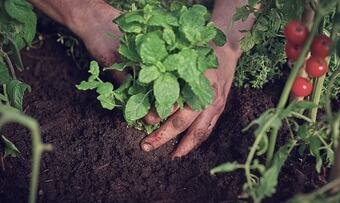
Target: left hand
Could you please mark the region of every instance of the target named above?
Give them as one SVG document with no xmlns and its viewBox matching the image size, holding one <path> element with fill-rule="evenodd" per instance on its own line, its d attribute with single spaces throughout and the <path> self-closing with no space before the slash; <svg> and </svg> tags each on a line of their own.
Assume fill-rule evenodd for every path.
<svg viewBox="0 0 340 203">
<path fill-rule="evenodd" d="M 141 144 L 141 148 L 146 152 L 152 151 L 158 148 L 181 133 L 187 130 L 186 134 L 175 151 L 171 155 L 172 159 L 184 156 L 197 147 L 208 138 L 217 122 L 225 107 L 227 99 L 232 83 L 235 70 L 239 56 L 227 43 L 224 47 L 213 47 L 218 58 L 219 64 L 218 69 L 212 69 L 205 72 L 205 75 L 210 81 L 214 91 L 215 97 L 213 104 L 201 112 L 194 111 L 187 105 L 182 109 L 175 112 L 158 130 L 144 138 Z M 155 123 L 153 122 L 159 118 L 156 117 L 147 119 L 145 120 L 149 123 Z"/>
</svg>

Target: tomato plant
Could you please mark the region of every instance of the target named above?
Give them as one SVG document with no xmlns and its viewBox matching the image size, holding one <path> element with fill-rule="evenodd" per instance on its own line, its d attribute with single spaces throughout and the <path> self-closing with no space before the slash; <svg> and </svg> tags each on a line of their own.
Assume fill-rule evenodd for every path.
<svg viewBox="0 0 340 203">
<path fill-rule="evenodd" d="M 306 71 L 310 77 L 320 77 L 327 73 L 328 67 L 328 65 L 325 59 L 324 58 L 312 56 L 312 57 L 309 58 L 306 63 Z"/>
<path fill-rule="evenodd" d="M 171 10 L 147 4 L 143 9 L 132 10 L 123 14 L 114 21 L 124 34 L 121 38 L 121 44 L 118 51 L 122 59 L 122 63 L 117 63 L 103 69 L 121 71 L 128 69 L 131 73 L 120 87 L 115 89 L 111 83 L 102 81 L 99 77 L 99 67 L 97 62 L 91 62 L 90 71 L 91 75 L 87 81 L 83 81 L 77 88 L 81 90 L 90 90 L 95 89 L 99 95 L 98 99 L 104 108 L 111 110 L 118 105 L 124 109 L 124 117 L 130 123 L 134 123 L 145 116 L 153 105 L 161 119 L 167 119 L 176 103 L 182 106 L 185 101 L 193 110 L 201 111 L 213 102 L 213 92 L 210 82 L 203 74 L 208 68 L 218 68 L 218 62 L 213 50 L 208 44 L 212 39 L 218 47 L 224 45 L 226 38 L 223 33 L 215 27 L 213 23 L 208 22 L 209 13 L 206 7 L 199 5 L 188 7 L 178 4 L 172 4 Z"/>
<path fill-rule="evenodd" d="M 337 43 L 339 40 L 339 23 L 340 7 L 340 3 L 335 0 L 328 1 L 306 1 L 307 8 L 311 2 L 312 12 L 316 13 L 309 33 L 306 38 L 302 37 L 298 40 L 294 42 L 294 29 L 300 32 L 305 33 L 301 27 L 297 29 L 299 23 L 294 22 L 287 25 L 285 35 L 288 41 L 287 44 L 294 44 L 302 46 L 301 51 L 294 63 L 282 93 L 277 107 L 268 109 L 258 118 L 250 123 L 243 131 L 251 129 L 251 127 L 256 126 L 255 135 L 255 140 L 244 163 L 230 162 L 221 165 L 211 170 L 211 174 L 223 172 L 230 172 L 236 170 L 244 170 L 246 180 L 243 187 L 244 197 L 251 197 L 254 202 L 261 202 L 264 198 L 272 196 L 275 193 L 280 171 L 286 160 L 293 149 L 298 146 L 301 157 L 307 152 L 315 157 L 316 161 L 316 170 L 320 173 L 322 165 L 331 166 L 334 162 L 334 151 L 338 146 L 340 118 L 339 113 L 333 113 L 331 109 L 330 100 L 330 95 L 336 80 L 336 77 L 339 73 L 339 62 L 334 63 L 335 71 L 330 73 L 331 77 L 327 89 L 326 103 L 322 106 L 327 113 L 317 121 L 316 116 L 319 106 L 319 100 L 325 74 L 319 78 L 314 80 L 314 88 L 306 78 L 298 77 L 298 73 L 305 63 L 305 57 L 311 51 L 314 57 L 320 57 L 324 58 L 329 55 L 336 58 L 340 55 L 332 49 L 331 41 L 325 38 L 321 40 L 319 36 L 324 34 L 322 27 L 323 23 L 331 13 L 335 13 L 335 17 L 331 22 L 330 39 Z M 276 140 L 279 132 L 284 123 L 288 126 L 289 132 L 288 136 L 284 135 L 288 141 L 282 146 L 277 146 Z M 306 8 L 304 5 L 299 5 L 296 1 L 292 2 L 288 1 L 275 1 L 274 5 L 278 8 L 292 6 L 297 10 Z M 310 101 L 304 101 L 292 100 L 289 105 L 288 102 L 291 91 L 298 96 L 307 96 L 312 92 L 311 96 L 305 99 Z M 250 4 L 240 9 L 244 14 L 244 10 L 250 12 L 262 12 L 255 9 Z M 297 21 L 301 21 L 301 16 L 291 20 Z M 252 29 L 246 36 L 255 34 Z M 322 60 L 320 63 L 323 70 L 325 64 Z M 305 199 L 313 199 L 315 196 L 310 195 Z M 309 62 L 310 65 L 315 62 L 313 57 Z M 264 4 L 268 1 L 256 1 Z M 335 12 L 333 8 L 337 8 Z M 317 51 L 315 47 L 319 47 Z M 265 162 L 261 161 L 265 158 Z"/>
</svg>

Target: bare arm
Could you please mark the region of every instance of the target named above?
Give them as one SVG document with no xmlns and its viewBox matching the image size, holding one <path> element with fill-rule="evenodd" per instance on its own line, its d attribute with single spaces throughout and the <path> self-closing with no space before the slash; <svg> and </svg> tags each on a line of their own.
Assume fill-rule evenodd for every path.
<svg viewBox="0 0 340 203">
<path fill-rule="evenodd" d="M 120 15 L 120 11 L 113 8 L 103 0 L 29 0 L 33 5 L 55 20 L 67 27 L 83 40 L 89 51 L 92 55 L 104 65 L 111 65 L 118 57 L 115 51 L 119 44 L 119 40 L 113 40 L 105 34 L 109 32 L 119 36 L 120 34 L 118 27 L 111 21 Z"/>
</svg>

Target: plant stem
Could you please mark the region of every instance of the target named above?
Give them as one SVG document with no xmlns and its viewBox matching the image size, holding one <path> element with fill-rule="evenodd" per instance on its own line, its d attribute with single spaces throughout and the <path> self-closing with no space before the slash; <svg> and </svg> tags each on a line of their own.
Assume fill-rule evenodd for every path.
<svg viewBox="0 0 340 203">
<path fill-rule="evenodd" d="M 288 78 L 280 98 L 279 102 L 277 106 L 278 109 L 284 108 L 288 100 L 291 89 L 295 79 L 301 67 L 304 63 L 306 54 L 307 54 L 309 50 L 313 40 L 318 30 L 319 25 L 322 19 L 322 15 L 321 14 L 317 12 L 315 18 L 314 24 L 306 42 L 298 59 L 294 65 L 294 66 Z M 267 154 L 266 166 L 269 166 L 273 156 L 275 149 L 276 141 L 278 133 L 278 129 L 274 129 L 271 134 L 270 138 L 269 147 Z"/>
<path fill-rule="evenodd" d="M 313 93 L 311 97 L 312 102 L 317 105 L 319 105 L 322 91 L 323 86 L 325 79 L 325 75 L 315 80 L 315 82 L 313 86 Z M 318 107 L 314 107 L 316 108 L 312 108 L 309 112 L 309 117 L 311 118 L 312 122 L 316 122 L 318 110 Z"/>
<path fill-rule="evenodd" d="M 255 154 L 257 147 L 268 129 L 273 121 L 276 119 L 277 115 L 277 114 L 273 116 L 268 120 L 268 121 L 263 127 L 261 131 L 259 132 L 251 149 L 248 155 L 245 165 L 245 171 L 247 182 L 250 188 L 250 191 L 252 191 L 251 172 L 250 173 L 251 167 L 251 163 Z"/>
<path fill-rule="evenodd" d="M 317 105 L 319 105 L 323 87 L 326 76 L 326 74 L 321 77 L 317 79 L 315 84 L 314 85 L 312 97 L 312 102 Z M 330 36 L 334 43 L 335 41 L 336 43 L 337 33 L 337 22 L 334 22 L 332 28 L 331 36 Z M 315 122 L 317 118 L 318 108 L 319 107 L 314 107 L 316 108 L 312 108 L 309 112 L 309 117 Z M 338 3 L 337 8 L 337 12 L 340 12 L 340 3 Z M 328 65 L 330 61 L 330 57 L 327 61 Z"/>
<path fill-rule="evenodd" d="M 0 127 L 10 122 L 15 122 L 26 127 L 30 130 L 32 138 L 32 154 L 33 158 L 32 167 L 32 176 L 30 186 L 29 203 L 36 203 L 36 197 L 38 186 L 38 179 L 40 171 L 40 165 L 42 153 L 45 151 L 51 151 L 53 147 L 49 144 L 42 143 L 39 126 L 36 120 L 30 118 L 24 115 L 17 111 L 13 110 L 10 107 L 0 106 L 0 112 L 2 116 L 0 119 Z"/>
<path fill-rule="evenodd" d="M 16 78 L 14 67 L 8 55 L 1 49 L 0 50 L 0 54 L 4 57 L 7 64 L 11 72 L 13 79 L 17 79 Z"/>
</svg>

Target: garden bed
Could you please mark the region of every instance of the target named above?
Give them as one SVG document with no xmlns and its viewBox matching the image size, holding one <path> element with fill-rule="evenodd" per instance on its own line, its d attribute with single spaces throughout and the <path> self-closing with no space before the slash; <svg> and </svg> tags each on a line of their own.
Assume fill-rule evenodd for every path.
<svg viewBox="0 0 340 203">
<path fill-rule="evenodd" d="M 197 150 L 180 160 L 171 161 L 169 155 L 176 146 L 176 139 L 154 152 L 146 154 L 140 150 L 139 143 L 145 134 L 127 126 L 120 111 L 116 110 L 112 112 L 103 110 L 96 98 L 96 93 L 80 92 L 74 86 L 88 77 L 87 71 L 78 69 L 71 59 L 53 37 L 48 37 L 41 48 L 33 49 L 22 53 L 26 70 L 19 74 L 19 77 L 32 86 L 32 92 L 25 97 L 24 112 L 37 119 L 40 124 L 44 142 L 53 144 L 54 151 L 44 154 L 41 168 L 38 198 L 39 202 L 220 202 L 235 202 L 241 193 L 244 180 L 242 171 L 211 176 L 208 171 L 215 166 L 228 161 L 244 162 L 253 139 L 251 132 L 241 133 L 242 129 L 265 110 L 277 104 L 284 82 L 277 79 L 276 84 L 270 84 L 262 90 L 256 90 L 232 88 L 227 106 L 210 138 Z M 31 141 L 28 131 L 16 125 L 11 125 L 4 130 L 4 134 L 14 142 L 21 152 L 20 158 L 9 158 L 5 160 L 5 171 L 0 171 L 0 202 L 27 202 L 31 168 Z M 283 201 L 297 193 L 310 191 L 326 183 L 326 169 L 320 175 L 315 171 L 314 158 L 306 157 L 302 160 L 294 157 L 297 152 L 293 152 L 282 170 L 276 195 L 267 202 Z M 287 134 L 283 131 L 280 135 L 281 143 Z"/>
</svg>

